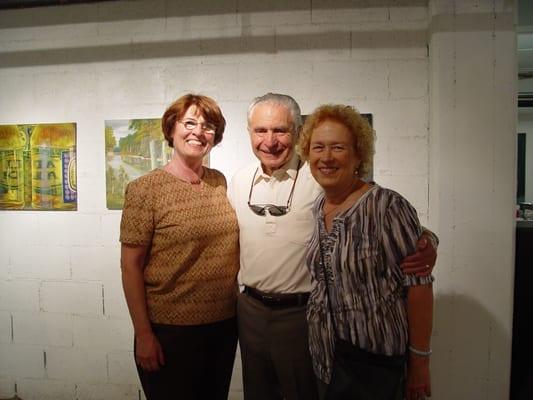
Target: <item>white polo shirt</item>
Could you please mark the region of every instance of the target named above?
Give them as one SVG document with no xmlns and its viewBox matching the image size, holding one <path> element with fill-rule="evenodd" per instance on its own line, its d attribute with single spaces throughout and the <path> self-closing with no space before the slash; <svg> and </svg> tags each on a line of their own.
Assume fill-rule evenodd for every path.
<svg viewBox="0 0 533 400">
<path fill-rule="evenodd" d="M 272 204 L 280 206 L 286 206 L 297 171 L 298 158 L 295 154 L 289 163 L 269 176 L 264 174 L 259 161 L 244 168 L 236 173 L 228 188 L 228 197 L 236 212 L 240 231 L 240 262 L 239 283 L 265 292 L 276 293 L 286 293 L 309 292 L 311 288 L 310 277 L 305 260 L 306 249 L 314 228 L 312 208 L 314 202 L 321 190 L 311 174 L 307 162 L 301 165 L 296 182 L 290 211 L 282 216 L 265 215 L 260 217 L 248 208 L 248 200 L 254 174 L 257 171 L 253 186 L 251 204 Z"/>
</svg>

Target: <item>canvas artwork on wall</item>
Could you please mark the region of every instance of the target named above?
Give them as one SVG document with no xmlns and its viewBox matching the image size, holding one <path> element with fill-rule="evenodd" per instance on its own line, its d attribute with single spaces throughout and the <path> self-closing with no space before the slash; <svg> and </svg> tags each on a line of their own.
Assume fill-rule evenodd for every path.
<svg viewBox="0 0 533 400">
<path fill-rule="evenodd" d="M 107 209 L 122 209 L 124 198 L 124 193 L 126 186 L 129 182 L 154 169 L 165 165 L 171 157 L 172 149 L 168 147 L 162 132 L 160 119 L 132 119 L 128 120 L 105 120 L 106 179 Z"/>
<path fill-rule="evenodd" d="M 0 209 L 7 210 L 77 210 L 77 177 L 76 154 L 76 123 L 58 123 L 56 124 L 34 124 L 0 125 Z"/>
</svg>

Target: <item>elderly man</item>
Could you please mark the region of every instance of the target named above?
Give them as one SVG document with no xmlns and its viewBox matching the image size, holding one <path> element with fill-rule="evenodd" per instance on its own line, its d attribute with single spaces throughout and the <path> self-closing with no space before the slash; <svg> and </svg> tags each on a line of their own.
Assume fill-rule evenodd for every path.
<svg viewBox="0 0 533 400">
<path fill-rule="evenodd" d="M 314 225 L 311 208 L 320 190 L 313 178 L 306 163 L 301 162 L 294 148 L 302 122 L 300 108 L 293 98 L 286 95 L 269 93 L 254 100 L 248 108 L 248 128 L 253 151 L 259 161 L 237 172 L 228 189 L 228 195 L 237 215 L 240 231 L 240 267 L 239 282 L 244 288 L 237 301 L 237 312 L 243 371 L 244 396 L 246 400 L 310 400 L 318 398 L 316 383 L 308 347 L 306 305 L 311 287 L 310 276 L 305 263 L 306 244 L 310 238 Z M 405 259 L 404 271 L 409 272 L 420 272 L 420 265 L 429 270 L 428 265 L 434 265 L 436 254 L 433 246 L 426 246 L 426 239 L 422 239 L 418 247 L 424 250 Z"/>
</svg>

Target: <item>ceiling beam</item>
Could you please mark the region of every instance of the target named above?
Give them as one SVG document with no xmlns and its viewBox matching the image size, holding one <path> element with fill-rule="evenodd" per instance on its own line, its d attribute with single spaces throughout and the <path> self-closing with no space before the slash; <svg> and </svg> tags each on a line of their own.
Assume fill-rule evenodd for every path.
<svg viewBox="0 0 533 400">
<path fill-rule="evenodd" d="M 35 7 L 50 6 L 60 6 L 76 4 L 85 3 L 93 3 L 105 1 L 116 1 L 114 0 L 0 0 L 0 9 L 18 9 Z"/>
</svg>

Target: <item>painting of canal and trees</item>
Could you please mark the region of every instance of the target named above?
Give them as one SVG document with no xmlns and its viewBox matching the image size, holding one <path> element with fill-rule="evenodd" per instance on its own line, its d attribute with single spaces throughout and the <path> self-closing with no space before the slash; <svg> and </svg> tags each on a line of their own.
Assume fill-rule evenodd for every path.
<svg viewBox="0 0 533 400">
<path fill-rule="evenodd" d="M 129 182 L 150 171 L 166 164 L 171 156 L 172 150 L 167 144 L 162 132 L 160 119 L 132 119 L 128 120 L 105 120 L 106 173 L 106 199 L 108 209 L 122 209 L 124 201 L 124 193 L 126 186 Z"/>
</svg>

